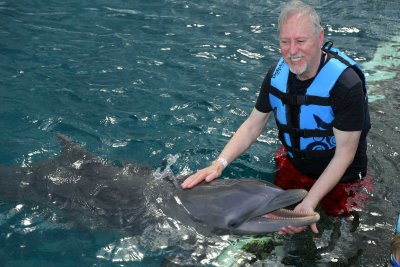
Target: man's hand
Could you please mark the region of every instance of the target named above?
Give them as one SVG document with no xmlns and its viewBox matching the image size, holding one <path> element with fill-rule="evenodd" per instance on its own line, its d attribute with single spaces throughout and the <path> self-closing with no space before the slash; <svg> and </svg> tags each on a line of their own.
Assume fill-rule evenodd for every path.
<svg viewBox="0 0 400 267">
<path fill-rule="evenodd" d="M 306 230 L 307 226 L 296 227 L 292 226 L 288 226 L 286 227 L 282 227 L 278 232 L 278 234 L 282 235 L 287 234 L 294 234 L 302 232 Z M 299 203 L 294 210 L 296 211 L 313 212 L 314 212 L 314 208 L 303 201 L 304 202 Z M 315 223 L 311 225 L 310 226 L 311 230 L 316 234 L 320 233 L 319 232 Z"/>
<path fill-rule="evenodd" d="M 219 162 L 214 161 L 211 165 L 205 168 L 198 171 L 194 174 L 188 177 L 180 186 L 184 189 L 188 189 L 193 187 L 203 181 L 210 182 L 215 179 L 221 176 L 224 166 Z"/>
</svg>

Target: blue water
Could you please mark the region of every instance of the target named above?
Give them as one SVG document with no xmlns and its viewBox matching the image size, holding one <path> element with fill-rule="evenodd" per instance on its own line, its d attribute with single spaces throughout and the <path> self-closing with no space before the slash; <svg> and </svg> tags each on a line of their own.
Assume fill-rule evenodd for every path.
<svg viewBox="0 0 400 267">
<path fill-rule="evenodd" d="M 159 168 L 166 165 L 176 173 L 187 174 L 207 165 L 218 153 L 232 134 L 252 110 L 263 78 L 267 70 L 279 57 L 276 23 L 278 12 L 284 1 L 175 1 L 101 1 L 22 1 L 0 1 L 0 164 L 5 165 L 29 165 L 52 157 L 61 151 L 53 133 L 62 132 L 82 144 L 90 151 L 110 161 L 143 163 Z M 370 81 L 370 104 L 373 127 L 369 136 L 370 171 L 374 174 L 375 191 L 371 194 L 366 206 L 357 216 L 345 219 L 325 218 L 325 227 L 319 236 L 286 237 L 283 245 L 276 248 L 271 257 L 259 262 L 274 265 L 298 263 L 310 266 L 327 263 L 360 266 L 382 266 L 387 263 L 389 244 L 399 209 L 399 154 L 400 116 L 395 111 L 399 109 L 400 96 L 399 92 L 400 2 L 396 0 L 378 1 L 357 0 L 351 1 L 314 1 L 307 1 L 315 6 L 320 14 L 327 38 L 364 65 Z M 6 266 L 157 266 L 167 262 L 190 264 L 213 264 L 218 256 L 235 238 L 208 237 L 189 242 L 185 240 L 184 234 L 168 234 L 158 227 L 159 235 L 150 234 L 151 228 L 140 237 L 118 232 L 80 229 L 45 205 L 32 206 L 0 201 L 0 260 Z M 272 122 L 256 144 L 226 170 L 225 177 L 254 177 L 272 180 L 274 171 L 273 154 L 279 144 L 276 131 Z M 315 250 L 305 249 L 303 244 L 310 244 Z"/>
</svg>

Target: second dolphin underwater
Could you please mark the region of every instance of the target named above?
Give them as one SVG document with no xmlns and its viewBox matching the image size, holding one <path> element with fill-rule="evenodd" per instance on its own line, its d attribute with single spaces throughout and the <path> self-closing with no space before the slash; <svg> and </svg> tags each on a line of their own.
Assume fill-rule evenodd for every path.
<svg viewBox="0 0 400 267">
<path fill-rule="evenodd" d="M 138 226 L 138 220 L 144 213 L 146 198 L 143 194 L 153 171 L 150 167 L 134 164 L 128 164 L 124 166 L 109 164 L 88 152 L 82 147 L 65 135 L 57 134 L 63 150 L 59 156 L 27 167 L 0 167 L 0 199 L 8 201 L 21 201 L 46 202 L 56 207 L 83 225 L 93 228 L 100 226 L 126 230 L 133 229 Z M 190 217 L 217 232 L 225 232 L 235 234 L 259 234 L 277 231 L 283 226 L 292 225 L 296 226 L 309 225 L 318 221 L 319 213 L 301 213 L 283 209 L 300 201 L 306 196 L 307 192 L 301 189 L 291 190 L 283 190 L 269 183 L 254 179 L 220 179 L 208 184 L 203 183 L 190 190 L 184 190 L 180 188 L 177 180 L 173 183 L 163 180 L 158 181 L 160 185 L 152 188 L 152 190 L 167 190 L 168 205 L 174 205 L 185 211 L 181 212 L 171 206 L 172 216 L 177 213 L 182 218 L 182 214 L 189 213 Z M 186 224 L 191 220 L 185 220 Z"/>
</svg>

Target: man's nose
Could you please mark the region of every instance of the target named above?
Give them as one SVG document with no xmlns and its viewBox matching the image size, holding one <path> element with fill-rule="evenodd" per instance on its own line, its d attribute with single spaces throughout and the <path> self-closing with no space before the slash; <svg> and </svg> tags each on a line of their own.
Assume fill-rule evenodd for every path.
<svg viewBox="0 0 400 267">
<path fill-rule="evenodd" d="M 295 56 L 298 52 L 298 47 L 293 41 L 290 45 L 289 52 L 289 54 L 293 56 L 294 54 Z"/>
</svg>

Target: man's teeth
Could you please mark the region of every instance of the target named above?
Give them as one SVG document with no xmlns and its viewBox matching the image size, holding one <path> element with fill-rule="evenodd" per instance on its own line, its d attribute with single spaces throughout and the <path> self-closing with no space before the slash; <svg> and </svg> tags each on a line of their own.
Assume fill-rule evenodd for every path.
<svg viewBox="0 0 400 267">
<path fill-rule="evenodd" d="M 295 62 L 299 61 L 301 58 L 302 57 L 291 57 L 291 60 Z"/>
</svg>

